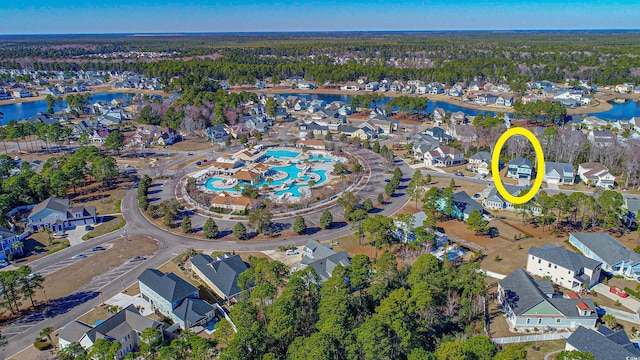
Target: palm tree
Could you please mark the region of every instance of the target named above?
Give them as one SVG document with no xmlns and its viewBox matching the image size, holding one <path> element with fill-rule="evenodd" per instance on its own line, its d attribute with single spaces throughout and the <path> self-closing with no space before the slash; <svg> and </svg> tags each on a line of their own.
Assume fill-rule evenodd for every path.
<svg viewBox="0 0 640 360">
<path fill-rule="evenodd" d="M 12 244 L 12 250 L 20 250 L 20 253 L 23 247 L 23 243 L 20 241 L 18 241 Z"/>
<path fill-rule="evenodd" d="M 52 236 L 51 234 L 52 232 L 51 228 L 46 228 L 45 231 L 47 233 L 48 237 L 48 246 L 51 246 L 53 243 Z"/>
<path fill-rule="evenodd" d="M 239 183 L 237 183 L 234 187 L 235 192 L 239 192 L 239 191 L 241 187 Z"/>
<path fill-rule="evenodd" d="M 46 337 L 51 344 L 53 344 L 51 336 L 54 330 L 52 327 L 46 327 L 40 331 L 40 337 Z"/>
</svg>

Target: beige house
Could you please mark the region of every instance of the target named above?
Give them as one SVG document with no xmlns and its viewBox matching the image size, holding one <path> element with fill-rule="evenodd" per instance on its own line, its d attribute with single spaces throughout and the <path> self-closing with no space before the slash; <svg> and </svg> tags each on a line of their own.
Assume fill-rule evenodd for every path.
<svg viewBox="0 0 640 360">
<path fill-rule="evenodd" d="M 296 141 L 296 147 L 301 148 L 309 148 L 319 150 L 324 150 L 326 149 L 326 145 L 324 141 L 322 140 L 307 139 L 307 140 L 303 139 L 301 140 Z"/>
<path fill-rule="evenodd" d="M 244 209 L 251 209 L 255 207 L 258 201 L 257 200 L 242 196 L 233 196 L 226 192 L 222 192 L 212 197 L 210 202 L 212 207 L 216 207 L 241 212 L 246 210 Z"/>
</svg>

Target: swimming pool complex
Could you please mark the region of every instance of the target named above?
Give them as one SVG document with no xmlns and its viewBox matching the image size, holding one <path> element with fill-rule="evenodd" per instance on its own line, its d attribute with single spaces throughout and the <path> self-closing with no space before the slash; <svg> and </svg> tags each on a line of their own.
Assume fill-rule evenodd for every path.
<svg viewBox="0 0 640 360">
<path fill-rule="evenodd" d="M 310 157 L 300 156 L 301 152 L 283 149 L 269 150 L 264 154 L 268 157 L 274 158 L 279 160 L 284 159 L 291 160 L 291 164 L 284 166 L 275 166 L 270 169 L 276 172 L 281 172 L 287 175 L 280 179 L 272 179 L 271 183 L 267 182 L 268 176 L 255 186 L 260 188 L 265 184 L 271 186 L 275 191 L 274 193 L 279 196 L 288 193 L 295 197 L 300 197 L 302 188 L 308 187 L 307 183 L 301 184 L 293 184 L 294 179 L 300 179 L 304 181 L 309 181 L 312 177 L 310 173 L 315 174 L 319 177 L 315 185 L 319 185 L 327 181 L 327 170 L 320 169 L 316 170 L 307 170 L 303 176 L 299 176 L 302 170 L 297 165 L 299 159 L 307 159 L 311 162 L 333 162 L 337 160 L 318 154 L 313 154 L 309 153 Z M 220 177 L 208 178 L 204 185 L 206 189 L 219 192 L 225 191 L 235 194 L 236 190 L 227 186 L 215 186 L 224 179 Z M 248 183 L 239 183 L 240 187 L 238 192 L 241 192 L 243 187 Z M 285 188 L 277 189 L 285 184 L 287 185 Z"/>
</svg>

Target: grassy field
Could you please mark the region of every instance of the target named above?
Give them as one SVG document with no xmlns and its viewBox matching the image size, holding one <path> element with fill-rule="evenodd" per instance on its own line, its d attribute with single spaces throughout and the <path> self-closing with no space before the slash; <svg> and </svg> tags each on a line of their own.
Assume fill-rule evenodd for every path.
<svg viewBox="0 0 640 360">
<path fill-rule="evenodd" d="M 121 213 L 120 205 L 126 191 L 131 187 L 133 183 L 127 179 L 122 179 L 110 189 L 104 189 L 101 183 L 94 183 L 78 190 L 78 195 L 73 195 L 71 198 L 73 205 L 91 206 L 95 206 L 98 215 Z"/>
<path fill-rule="evenodd" d="M 84 240 L 89 240 L 93 238 L 107 234 L 122 228 L 126 225 L 126 222 L 122 216 L 123 215 L 118 215 L 114 216 L 106 216 L 104 222 L 95 226 L 93 230 L 86 234 L 81 238 Z"/>
</svg>

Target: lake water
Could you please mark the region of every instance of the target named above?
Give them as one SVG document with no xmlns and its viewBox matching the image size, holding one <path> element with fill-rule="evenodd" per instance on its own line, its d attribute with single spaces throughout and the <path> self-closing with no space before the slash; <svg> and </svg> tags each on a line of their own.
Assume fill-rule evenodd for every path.
<svg viewBox="0 0 640 360">
<path fill-rule="evenodd" d="M 48 107 L 45 100 L 40 100 L 38 101 L 4 105 L 0 106 L 0 110 L 4 115 L 3 119 L 0 121 L 0 125 L 6 125 L 9 121 L 28 118 L 39 113 L 45 113 Z M 136 94 L 128 93 L 100 93 L 91 95 L 91 102 L 100 101 L 110 101 L 114 99 L 121 98 L 131 99 Z M 66 102 L 62 106 L 54 108 L 57 111 L 66 108 Z"/>
<path fill-rule="evenodd" d="M 640 102 L 634 101 L 628 101 L 622 104 L 612 103 L 613 108 L 608 111 L 598 113 L 588 114 L 607 120 L 614 120 L 629 119 L 635 116 L 640 117 Z M 446 111 L 451 112 L 456 112 L 461 111 L 469 117 L 473 117 L 478 114 L 491 114 L 495 116 L 496 112 L 486 111 L 482 111 L 474 109 L 470 109 L 446 102 L 434 101 L 428 101 L 426 113 L 432 113 L 437 108 L 442 108 Z M 341 101 L 350 104 L 350 95 L 322 94 L 292 94 L 295 96 L 311 99 L 317 99 L 326 101 L 328 103 L 335 101 Z M 385 98 L 378 102 L 379 107 L 384 105 L 390 98 Z M 289 94 L 280 94 L 285 97 L 291 95 Z"/>
</svg>

